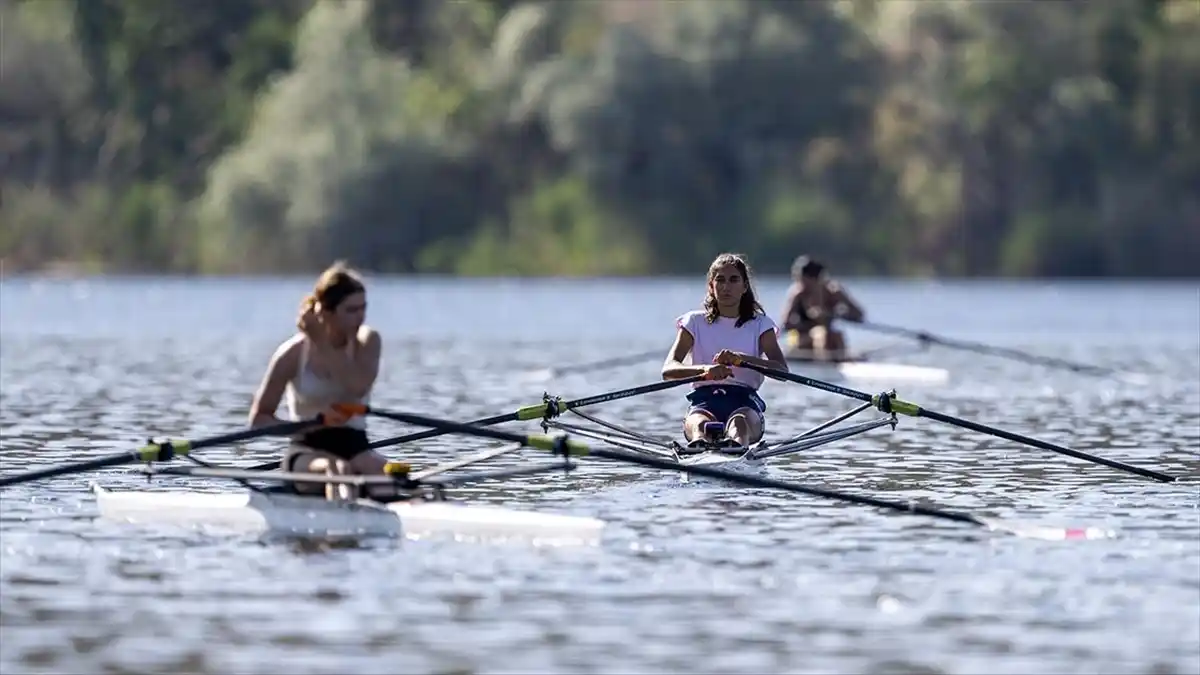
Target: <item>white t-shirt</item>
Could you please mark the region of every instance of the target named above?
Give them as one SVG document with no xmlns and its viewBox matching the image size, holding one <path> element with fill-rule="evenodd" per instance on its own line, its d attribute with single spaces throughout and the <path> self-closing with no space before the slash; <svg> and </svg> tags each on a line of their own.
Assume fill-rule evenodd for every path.
<svg viewBox="0 0 1200 675">
<path fill-rule="evenodd" d="M 693 336 L 694 344 L 685 362 L 690 365 L 700 365 L 711 364 L 716 354 L 725 349 L 757 357 L 762 355 L 759 346 L 759 336 L 768 331 L 778 331 L 776 324 L 770 317 L 761 314 L 737 328 L 735 318 L 719 317 L 712 324 L 708 323 L 705 310 L 690 311 L 677 318 L 677 326 L 686 330 Z M 693 388 L 720 385 L 735 382 L 758 390 L 764 382 L 764 376 L 757 371 L 733 366 L 733 377 L 725 380 L 704 381 L 693 383 Z"/>
</svg>

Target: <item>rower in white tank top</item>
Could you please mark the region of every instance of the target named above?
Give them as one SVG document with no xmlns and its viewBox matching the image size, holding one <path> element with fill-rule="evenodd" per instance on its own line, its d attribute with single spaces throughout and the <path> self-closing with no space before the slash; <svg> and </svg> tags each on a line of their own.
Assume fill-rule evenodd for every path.
<svg viewBox="0 0 1200 675">
<path fill-rule="evenodd" d="M 714 322 L 709 323 L 704 310 L 689 311 L 677 318 L 677 326 L 685 329 L 692 335 L 694 343 L 686 361 L 689 365 L 703 365 L 712 363 L 715 356 L 724 349 L 757 356 L 760 352 L 760 336 L 768 331 L 777 332 L 776 323 L 769 317 L 762 313 L 738 327 L 736 318 L 718 316 Z M 726 386 L 732 383 L 743 385 L 757 391 L 764 383 L 764 376 L 759 372 L 741 367 L 732 367 L 733 377 L 725 380 L 707 380 L 693 383 L 692 388 L 712 386 Z"/>
<path fill-rule="evenodd" d="M 286 392 L 286 403 L 292 420 L 310 419 L 336 403 L 358 403 L 369 405 L 370 393 L 360 398 L 349 394 L 346 389 L 337 382 L 321 376 L 312 371 L 309 363 L 310 343 L 302 334 L 296 338 L 302 340 L 300 363 L 295 376 L 288 381 Z M 366 431 L 366 417 L 359 415 L 349 419 L 342 426 Z M 357 342 L 352 339 L 346 346 L 346 351 L 351 351 Z"/>
<path fill-rule="evenodd" d="M 662 376 L 667 380 L 704 376 L 693 383 L 687 398 L 690 405 L 684 420 L 684 436 L 690 449 L 709 445 L 747 447 L 761 439 L 765 430 L 766 403 L 756 393 L 765 380 L 762 373 L 739 364 L 786 371 L 787 363 L 778 344 L 776 327 L 756 299 L 748 265 L 741 255 L 723 252 L 715 258 L 708 270 L 703 310 L 691 311 L 677 318 L 675 340 L 663 365 Z"/>
</svg>

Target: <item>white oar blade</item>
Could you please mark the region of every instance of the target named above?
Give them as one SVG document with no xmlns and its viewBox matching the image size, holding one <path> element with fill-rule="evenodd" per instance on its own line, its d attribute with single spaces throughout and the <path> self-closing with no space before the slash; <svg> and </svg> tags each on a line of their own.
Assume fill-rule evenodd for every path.
<svg viewBox="0 0 1200 675">
<path fill-rule="evenodd" d="M 979 522 L 990 530 L 1003 532 L 1024 538 L 1051 541 L 1077 541 L 1111 539 L 1118 537 L 1114 530 L 1096 527 L 1062 527 L 979 518 Z"/>
</svg>

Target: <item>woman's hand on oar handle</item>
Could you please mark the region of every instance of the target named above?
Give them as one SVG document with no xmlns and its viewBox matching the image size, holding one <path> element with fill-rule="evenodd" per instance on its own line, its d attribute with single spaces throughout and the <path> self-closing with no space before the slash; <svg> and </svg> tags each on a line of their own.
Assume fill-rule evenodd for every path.
<svg viewBox="0 0 1200 675">
<path fill-rule="evenodd" d="M 716 354 L 713 359 L 713 363 L 728 366 L 739 366 L 743 361 L 746 356 L 728 349 L 723 349 Z"/>
<path fill-rule="evenodd" d="M 703 366 L 704 370 L 703 375 L 705 380 L 720 380 L 729 378 L 733 376 L 733 372 L 729 365 L 722 364 L 713 364 Z"/>
</svg>

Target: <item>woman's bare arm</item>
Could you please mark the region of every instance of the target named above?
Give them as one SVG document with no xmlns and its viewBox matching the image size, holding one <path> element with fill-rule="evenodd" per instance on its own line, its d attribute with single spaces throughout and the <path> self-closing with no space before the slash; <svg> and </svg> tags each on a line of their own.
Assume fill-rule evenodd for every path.
<svg viewBox="0 0 1200 675">
<path fill-rule="evenodd" d="M 833 281 L 834 287 L 832 290 L 834 304 L 837 309 L 837 317 L 852 322 L 862 322 L 865 318 L 865 311 L 841 285 Z"/>
<path fill-rule="evenodd" d="M 694 339 L 690 332 L 681 326 L 677 330 L 677 335 L 662 369 L 662 378 L 665 380 L 682 379 L 706 373 L 708 369 L 707 364 L 693 365 L 687 365 L 682 362 L 694 345 Z"/>
<path fill-rule="evenodd" d="M 279 347 L 273 355 L 262 380 L 250 406 L 249 421 L 251 427 L 259 427 L 281 423 L 276 414 L 288 381 L 295 375 L 298 366 L 299 352 L 304 340 L 291 340 Z"/>
</svg>

